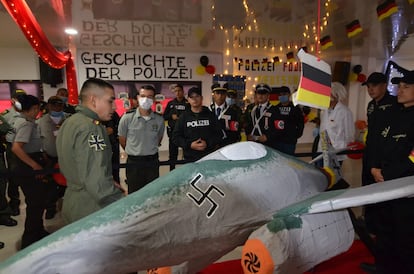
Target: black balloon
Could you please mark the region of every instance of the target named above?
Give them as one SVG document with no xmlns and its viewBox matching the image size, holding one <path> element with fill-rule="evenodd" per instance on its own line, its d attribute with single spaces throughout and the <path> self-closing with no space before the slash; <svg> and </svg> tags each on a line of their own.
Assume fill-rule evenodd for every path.
<svg viewBox="0 0 414 274">
<path fill-rule="evenodd" d="M 353 68 L 353 72 L 356 74 L 358 74 L 362 72 L 362 66 L 360 65 L 355 65 Z"/>
<path fill-rule="evenodd" d="M 205 67 L 208 65 L 209 61 L 208 57 L 204 55 L 200 57 L 200 64 Z"/>
</svg>

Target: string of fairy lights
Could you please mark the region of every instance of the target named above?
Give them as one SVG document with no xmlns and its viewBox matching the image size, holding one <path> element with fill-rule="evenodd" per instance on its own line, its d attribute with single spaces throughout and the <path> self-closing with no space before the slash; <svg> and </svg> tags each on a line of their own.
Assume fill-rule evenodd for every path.
<svg viewBox="0 0 414 274">
<path fill-rule="evenodd" d="M 224 46 L 224 65 L 223 74 L 233 74 L 233 66 L 241 60 L 235 57 L 235 53 L 243 51 L 243 54 L 250 55 L 259 54 L 269 60 L 269 62 L 296 62 L 296 60 L 292 61 L 287 59 L 287 55 L 292 52 L 296 53 L 300 48 L 305 47 L 308 53 L 321 54 L 315 51 L 320 48 L 316 46 L 319 42 L 320 37 L 318 35 L 327 29 L 328 23 L 332 8 L 331 0 L 326 0 L 322 2 L 320 9 L 320 21 L 318 22 L 317 14 L 309 14 L 304 20 L 303 29 L 303 33 L 298 33 L 298 39 L 287 41 L 278 41 L 275 37 L 275 43 L 270 46 L 266 43 L 260 44 L 259 41 L 255 44 L 242 45 L 235 42 L 235 37 L 239 37 L 244 32 L 248 32 L 254 35 L 260 35 L 260 29 L 258 19 L 254 10 L 250 8 L 248 0 L 243 0 L 243 5 L 245 12 L 245 24 L 240 26 L 234 25 L 230 27 L 226 27 L 218 21 L 215 15 L 215 7 L 214 0 L 211 8 L 212 16 L 212 28 L 223 32 L 225 41 Z M 259 78 L 247 76 L 246 81 L 252 81 L 256 82 Z M 318 30 L 318 24 L 320 29 Z"/>
</svg>

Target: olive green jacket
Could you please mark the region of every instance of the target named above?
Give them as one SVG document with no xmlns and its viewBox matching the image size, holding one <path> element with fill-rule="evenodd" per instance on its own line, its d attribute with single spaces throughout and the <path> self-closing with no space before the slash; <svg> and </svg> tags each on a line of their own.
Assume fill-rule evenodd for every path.
<svg viewBox="0 0 414 274">
<path fill-rule="evenodd" d="M 56 142 L 60 168 L 67 181 L 67 187 L 63 202 L 62 214 L 65 221 L 69 223 L 73 222 L 96 211 L 121 198 L 123 195 L 119 189 L 115 187 L 112 175 L 112 168 L 111 159 L 112 153 L 110 141 L 105 128 L 98 119 L 97 114 L 86 107 L 77 106 L 77 113 L 68 118 L 63 124 L 59 131 Z"/>
</svg>

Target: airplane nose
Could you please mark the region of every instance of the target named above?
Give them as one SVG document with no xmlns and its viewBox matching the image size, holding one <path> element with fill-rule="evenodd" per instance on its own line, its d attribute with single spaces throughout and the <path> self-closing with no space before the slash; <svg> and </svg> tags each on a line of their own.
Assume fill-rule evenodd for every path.
<svg viewBox="0 0 414 274">
<path fill-rule="evenodd" d="M 246 242 L 242 250 L 242 256 L 241 261 L 242 267 L 244 274 L 268 274 L 273 273 L 274 269 L 274 263 L 271 254 L 267 248 L 260 239 L 250 239 L 246 241 Z"/>
</svg>

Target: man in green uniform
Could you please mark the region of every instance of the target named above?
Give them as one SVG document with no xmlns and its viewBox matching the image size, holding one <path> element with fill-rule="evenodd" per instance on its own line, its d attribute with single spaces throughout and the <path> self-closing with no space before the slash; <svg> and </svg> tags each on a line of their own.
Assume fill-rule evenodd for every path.
<svg viewBox="0 0 414 274">
<path fill-rule="evenodd" d="M 112 170 L 111 157 L 112 153 L 110 141 L 105 128 L 101 122 L 110 120 L 112 115 L 115 110 L 115 99 L 113 86 L 105 81 L 92 78 L 85 81 L 80 91 L 81 105 L 77 107 L 77 113 L 73 115 L 65 121 L 59 131 L 57 138 L 57 152 L 59 160 L 60 168 L 67 181 L 67 188 L 64 197 L 62 212 L 64 220 L 69 223 L 73 222 L 96 211 L 121 198 L 123 195 L 119 185 L 114 182 L 112 175 Z"/>
</svg>

